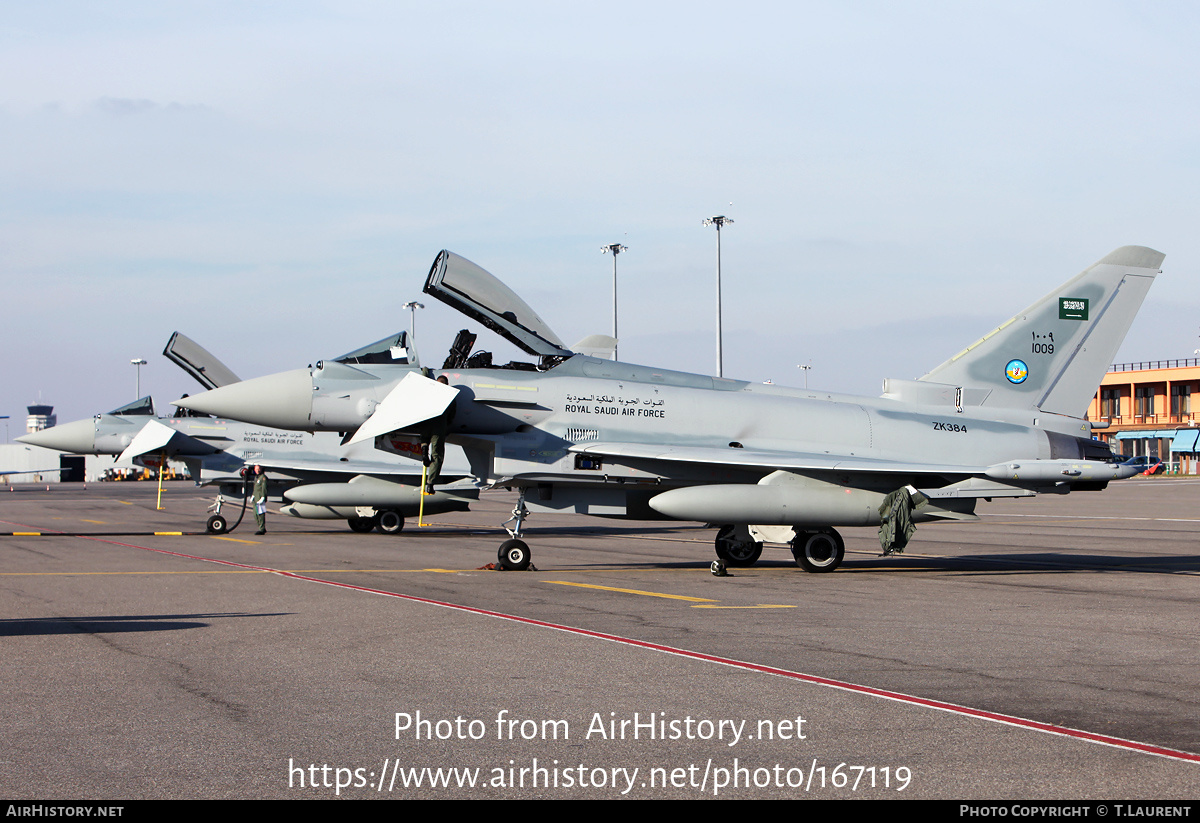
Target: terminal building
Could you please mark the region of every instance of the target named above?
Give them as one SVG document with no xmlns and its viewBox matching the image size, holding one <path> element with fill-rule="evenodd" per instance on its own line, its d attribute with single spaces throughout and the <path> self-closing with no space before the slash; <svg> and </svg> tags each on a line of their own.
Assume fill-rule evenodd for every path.
<svg viewBox="0 0 1200 823">
<path fill-rule="evenodd" d="M 1196 474 L 1196 462 L 1200 452 L 1200 428 L 1190 400 L 1194 394 L 1200 395 L 1200 358 L 1114 364 L 1105 376 L 1089 410 L 1088 420 L 1109 423 L 1107 428 L 1094 430 L 1094 435 L 1109 444 L 1115 454 L 1154 457 L 1171 464 L 1173 470 Z"/>
</svg>

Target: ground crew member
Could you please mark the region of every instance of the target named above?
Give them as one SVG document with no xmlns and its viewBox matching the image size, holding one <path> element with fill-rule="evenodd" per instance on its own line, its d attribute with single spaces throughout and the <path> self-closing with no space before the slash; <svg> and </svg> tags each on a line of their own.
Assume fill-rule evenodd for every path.
<svg viewBox="0 0 1200 823">
<path fill-rule="evenodd" d="M 254 482 L 252 494 L 252 499 L 255 509 L 255 518 L 258 529 L 255 535 L 265 535 L 266 531 L 267 478 L 261 465 L 256 464 L 253 468 L 254 474 Z"/>
<path fill-rule="evenodd" d="M 424 494 L 434 494 L 434 485 L 444 461 L 446 440 L 455 412 L 456 400 L 451 402 L 442 414 L 428 422 L 422 438 L 424 464 L 427 468 Z M 444 374 L 436 378 L 438 382 L 448 386 L 448 379 Z"/>
</svg>

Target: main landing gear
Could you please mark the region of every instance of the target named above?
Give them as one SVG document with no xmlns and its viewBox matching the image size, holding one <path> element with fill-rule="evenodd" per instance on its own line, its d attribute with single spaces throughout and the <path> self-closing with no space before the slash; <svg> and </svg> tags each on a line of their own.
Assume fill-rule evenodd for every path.
<svg viewBox="0 0 1200 823">
<path fill-rule="evenodd" d="M 387 535 L 398 535 L 404 530 L 405 518 L 401 511 L 394 509 L 380 509 L 371 514 L 365 514 L 372 510 L 365 507 L 358 510 L 359 515 L 347 519 L 348 527 L 356 533 L 367 533 L 374 531 Z"/>
<path fill-rule="evenodd" d="M 382 534 L 394 535 L 398 534 L 403 530 L 405 521 L 399 511 L 392 509 L 383 509 L 378 512 L 372 520 L 374 521 L 374 527 Z"/>
<path fill-rule="evenodd" d="M 815 532 L 798 532 L 791 545 L 792 551 L 796 564 L 806 571 L 813 573 L 833 572 L 844 560 L 845 548 L 844 541 L 837 531 L 832 528 Z"/>
<path fill-rule="evenodd" d="M 763 549 L 763 543 L 753 540 L 746 525 L 726 525 L 719 528 L 715 540 L 715 550 L 718 558 L 731 567 L 748 567 L 754 565 L 760 557 Z"/>
<path fill-rule="evenodd" d="M 347 520 L 348 525 L 351 530 L 357 533 L 368 533 L 376 528 L 376 519 L 373 517 L 366 517 L 356 516 Z"/>
<path fill-rule="evenodd" d="M 843 561 L 845 552 L 844 542 L 840 534 L 831 528 L 812 531 L 794 529 L 789 543 L 796 564 L 810 573 L 822 573 L 834 571 Z M 715 540 L 715 551 L 718 558 L 728 567 L 750 567 L 761 557 L 763 543 L 754 539 L 748 525 L 726 525 L 719 528 Z"/>
</svg>

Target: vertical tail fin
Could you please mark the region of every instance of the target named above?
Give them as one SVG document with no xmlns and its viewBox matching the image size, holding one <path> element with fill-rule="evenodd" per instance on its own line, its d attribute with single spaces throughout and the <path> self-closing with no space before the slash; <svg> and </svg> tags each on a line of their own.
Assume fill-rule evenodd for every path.
<svg viewBox="0 0 1200 823">
<path fill-rule="evenodd" d="M 987 391 L 983 406 L 1039 409 L 1043 411 L 1082 418 L 1100 382 L 1124 338 L 1166 255 L 1142 246 L 1125 246 L 1116 250 L 921 378 L 925 381 Z"/>
</svg>

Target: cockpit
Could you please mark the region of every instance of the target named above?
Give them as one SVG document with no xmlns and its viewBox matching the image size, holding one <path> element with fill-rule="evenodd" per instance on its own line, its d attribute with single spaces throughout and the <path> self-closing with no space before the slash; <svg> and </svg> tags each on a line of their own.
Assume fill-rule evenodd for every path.
<svg viewBox="0 0 1200 823">
<path fill-rule="evenodd" d="M 108 412 L 109 415 L 122 416 L 142 416 L 155 417 L 155 412 L 152 397 L 146 396 Z"/>
<path fill-rule="evenodd" d="M 332 359 L 347 365 L 376 364 L 417 365 L 417 358 L 406 331 L 401 331 L 361 348 Z"/>
</svg>

